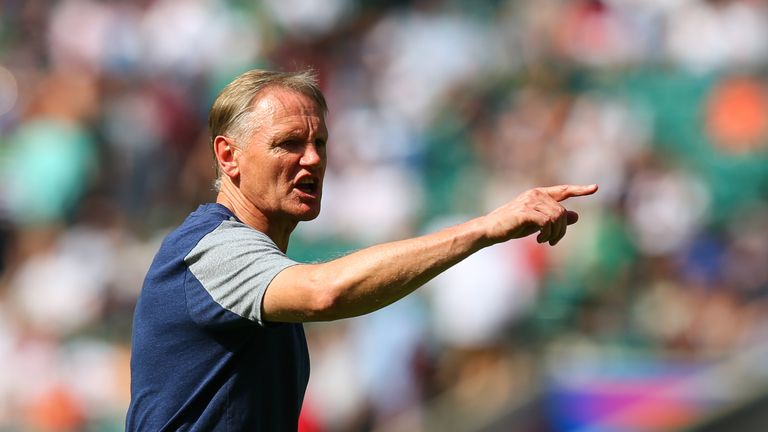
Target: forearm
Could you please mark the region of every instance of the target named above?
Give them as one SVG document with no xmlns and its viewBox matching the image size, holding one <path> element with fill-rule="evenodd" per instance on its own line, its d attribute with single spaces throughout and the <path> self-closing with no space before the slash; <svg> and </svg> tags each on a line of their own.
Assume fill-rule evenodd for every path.
<svg viewBox="0 0 768 432">
<path fill-rule="evenodd" d="M 435 276 L 483 247 L 539 232 L 536 240 L 554 245 L 565 235 L 567 226 L 576 222 L 579 215 L 565 209 L 559 202 L 571 197 L 589 195 L 598 190 L 596 185 L 583 186 L 562 185 L 550 187 L 531 189 L 487 215 L 426 236 L 375 246 L 323 264 L 301 265 L 287 268 L 277 275 L 267 289 L 262 306 L 263 317 L 269 321 L 295 322 L 329 320 L 361 315 L 381 308 L 405 296 Z"/>
<path fill-rule="evenodd" d="M 304 265 L 286 269 L 270 286 L 264 301 L 264 313 L 270 319 L 281 321 L 318 321 L 338 319 L 360 315 L 374 311 L 394 302 L 407 295 L 440 273 L 488 244 L 481 217 L 431 234 L 410 239 L 377 245 L 322 264 Z"/>
</svg>

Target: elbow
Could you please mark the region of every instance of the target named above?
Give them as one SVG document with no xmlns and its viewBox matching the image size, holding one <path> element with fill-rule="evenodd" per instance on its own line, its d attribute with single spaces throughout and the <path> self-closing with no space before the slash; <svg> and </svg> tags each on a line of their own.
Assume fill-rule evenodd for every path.
<svg viewBox="0 0 768 432">
<path fill-rule="evenodd" d="M 322 266 L 316 266 L 305 280 L 304 299 L 306 321 L 328 321 L 353 317 L 365 314 L 381 307 L 378 303 L 372 307 L 371 301 L 366 301 L 359 288 L 363 282 L 356 279 L 351 279 L 341 272 Z"/>
<path fill-rule="evenodd" d="M 335 282 L 331 280 L 324 280 L 320 278 L 312 278 L 311 285 L 306 292 L 310 293 L 307 297 L 307 317 L 309 321 L 327 321 L 344 318 L 341 291 L 337 286 Z"/>
<path fill-rule="evenodd" d="M 313 297 L 308 308 L 309 318 L 312 321 L 327 321 L 339 318 L 336 315 L 338 300 L 336 296 L 324 289 L 319 289 Z"/>
</svg>

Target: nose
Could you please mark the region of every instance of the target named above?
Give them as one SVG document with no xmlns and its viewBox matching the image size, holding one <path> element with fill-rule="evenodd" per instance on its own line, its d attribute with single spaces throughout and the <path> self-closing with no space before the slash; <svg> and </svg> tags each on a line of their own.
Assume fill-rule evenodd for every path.
<svg viewBox="0 0 768 432">
<path fill-rule="evenodd" d="M 314 143 L 311 143 L 305 146 L 304 151 L 300 160 L 301 165 L 306 166 L 315 166 L 319 165 L 323 162 L 323 158 Z"/>
</svg>

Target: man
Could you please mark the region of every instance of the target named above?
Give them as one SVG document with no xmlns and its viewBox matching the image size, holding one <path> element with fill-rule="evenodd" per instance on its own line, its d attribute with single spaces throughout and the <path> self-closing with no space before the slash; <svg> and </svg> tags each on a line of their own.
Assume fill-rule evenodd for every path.
<svg viewBox="0 0 768 432">
<path fill-rule="evenodd" d="M 149 270 L 136 307 L 133 332 L 131 401 L 126 424 L 128 431 L 186 430 L 191 431 L 295 431 L 310 370 L 302 322 L 349 318 L 377 310 L 405 296 L 441 272 L 483 247 L 538 232 L 538 241 L 555 245 L 578 216 L 558 203 L 567 198 L 595 193 L 597 186 L 558 186 L 531 190 L 489 214 L 427 236 L 375 246 L 326 263 L 302 265 L 286 257 L 290 234 L 299 222 L 315 219 L 320 211 L 328 134 L 325 123 L 326 101 L 309 73 L 283 73 L 254 70 L 243 74 L 225 88 L 214 103 L 210 113 L 211 142 L 218 169 L 217 203 L 200 206 L 184 223 L 166 238 Z"/>
</svg>

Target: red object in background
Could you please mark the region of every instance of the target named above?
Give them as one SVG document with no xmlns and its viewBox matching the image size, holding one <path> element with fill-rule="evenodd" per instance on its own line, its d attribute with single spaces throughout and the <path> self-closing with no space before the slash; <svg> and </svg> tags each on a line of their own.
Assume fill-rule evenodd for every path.
<svg viewBox="0 0 768 432">
<path fill-rule="evenodd" d="M 755 78 L 743 76 L 726 78 L 716 85 L 709 97 L 706 108 L 706 129 L 710 137 L 719 148 L 734 153 L 741 153 L 751 151 L 765 144 L 768 134 L 768 98 L 766 94 L 766 88 Z"/>
<path fill-rule="evenodd" d="M 25 408 L 25 424 L 39 431 L 69 431 L 78 430 L 84 425 L 85 419 L 85 413 L 84 408 L 70 390 L 65 387 L 58 385 L 53 386 L 33 400 Z"/>
<path fill-rule="evenodd" d="M 550 268 L 551 260 L 551 251 L 548 244 L 539 244 L 536 240 L 536 233 L 524 239 L 523 243 L 525 252 L 524 255 L 526 266 L 530 269 L 531 273 L 535 275 L 537 279 L 541 279 Z"/>
<path fill-rule="evenodd" d="M 298 428 L 298 432 L 324 432 L 325 430 L 322 425 L 319 417 L 315 414 L 310 401 L 305 400 L 300 414 Z"/>
</svg>

